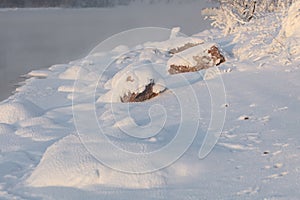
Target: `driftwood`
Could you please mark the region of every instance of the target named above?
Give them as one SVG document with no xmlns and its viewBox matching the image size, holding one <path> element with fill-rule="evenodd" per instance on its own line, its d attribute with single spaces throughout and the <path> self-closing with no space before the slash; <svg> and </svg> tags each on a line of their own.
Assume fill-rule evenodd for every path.
<svg viewBox="0 0 300 200">
<path fill-rule="evenodd" d="M 128 93 L 121 97 L 121 102 L 125 103 L 130 102 L 142 102 L 150 99 L 155 97 L 160 93 L 157 93 L 153 92 L 153 86 L 156 84 L 152 81 L 146 86 L 144 91 L 140 93 Z"/>
<path fill-rule="evenodd" d="M 224 62 L 225 62 L 225 57 L 221 54 L 219 50 L 216 46 L 212 46 L 211 48 L 207 50 L 208 54 L 209 55 L 201 56 L 193 56 L 193 60 L 196 61 L 197 64 L 193 66 L 178 65 L 174 64 L 170 65 L 168 70 L 170 74 L 174 74 L 190 72 L 194 72 L 212 67 L 216 66 Z"/>
</svg>

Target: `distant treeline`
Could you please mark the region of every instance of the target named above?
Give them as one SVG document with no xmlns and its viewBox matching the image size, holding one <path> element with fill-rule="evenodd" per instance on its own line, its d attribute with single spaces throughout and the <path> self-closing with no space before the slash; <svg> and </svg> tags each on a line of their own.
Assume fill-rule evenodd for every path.
<svg viewBox="0 0 300 200">
<path fill-rule="evenodd" d="M 112 7 L 118 5 L 126 5 L 135 0 L 0 0 L 0 7 L 5 8 L 23 8 L 50 7 L 70 7 L 74 8 L 78 7 Z"/>
</svg>

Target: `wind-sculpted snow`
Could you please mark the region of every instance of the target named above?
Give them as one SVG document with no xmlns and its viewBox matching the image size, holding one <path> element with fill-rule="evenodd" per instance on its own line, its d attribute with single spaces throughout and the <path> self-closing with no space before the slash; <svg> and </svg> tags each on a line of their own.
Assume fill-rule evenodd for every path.
<svg viewBox="0 0 300 200">
<path fill-rule="evenodd" d="M 17 122 L 19 122 L 28 118 L 36 117 L 41 115 L 43 111 L 42 110 L 42 109 L 38 107 L 31 102 L 26 100 L 21 100 L 19 101 L 12 101 L 5 104 L 0 105 L 0 109 L 2 113 L 2 115 L 0 115 L 0 123 L 13 124 Z"/>
<path fill-rule="evenodd" d="M 299 12 L 297 1 L 286 16 L 279 16 L 275 22 L 272 14 L 247 25 L 232 35 L 222 36 L 220 30 L 210 30 L 189 37 L 178 34 L 178 29 L 160 31 L 171 34 L 170 40 L 148 43 L 140 43 L 134 33 L 138 32 L 140 37 L 140 30 L 132 30 L 126 33 L 136 40 L 137 45 L 130 47 L 116 40 L 117 36 L 111 37 L 118 45 L 113 47 L 111 51 L 101 51 L 101 45 L 89 55 L 84 58 L 61 65 L 55 65 L 46 70 L 31 72 L 31 78 L 27 79 L 12 97 L 1 103 L 0 122 L 0 199 L 7 199 L 170 199 L 299 199 L 299 171 L 300 157 L 299 124 L 300 102 L 299 75 L 300 71 L 299 54 L 288 51 L 298 46 L 298 30 L 290 27 L 293 23 L 290 16 L 298 16 Z M 179 47 L 193 40 L 200 42 L 218 44 L 227 60 L 219 66 L 197 72 L 169 75 L 167 69 L 167 63 L 173 55 L 170 50 Z M 155 79 L 162 87 L 157 91 L 165 91 L 154 98 L 144 102 L 134 103 L 121 103 L 118 98 L 111 98 L 112 92 L 118 97 L 124 93 L 145 87 L 150 79 Z M 124 80 L 139 80 L 134 85 L 124 85 Z M 278 41 L 285 45 L 280 47 Z"/>
</svg>

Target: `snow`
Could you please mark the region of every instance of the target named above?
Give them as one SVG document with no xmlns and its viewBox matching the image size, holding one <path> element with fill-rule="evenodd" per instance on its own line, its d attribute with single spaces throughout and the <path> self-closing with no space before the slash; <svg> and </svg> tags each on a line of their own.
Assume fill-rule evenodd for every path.
<svg viewBox="0 0 300 200">
<path fill-rule="evenodd" d="M 0 131 L 1 129 L 0 133 L 4 135 L 5 134 L 12 132 L 13 132 L 13 129 L 10 125 L 1 123 L 0 126 Z"/>
<path fill-rule="evenodd" d="M 108 187 L 144 188 L 158 187 L 164 184 L 164 181 L 160 173 L 155 174 L 135 175 L 135 176 L 111 170 L 97 162 L 85 149 L 78 137 L 74 135 L 69 135 L 53 145 L 45 152 L 37 168 L 27 180 L 27 184 L 36 187 L 60 186 L 82 188 L 83 188 L 92 184 L 104 185 Z"/>
<path fill-rule="evenodd" d="M 53 64 L 64 63 L 80 58 L 86 55 L 101 41 L 103 41 L 112 35 L 120 32 L 139 27 L 162 27 L 171 28 L 174 26 L 180 26 L 183 33 L 190 34 L 210 28 L 210 22 L 205 20 L 200 13 L 200 9 L 213 4 L 209 2 L 202 2 L 193 0 L 181 2 L 176 0 L 168 1 L 164 0 L 149 4 L 144 1 L 135 1 L 132 5 L 103 8 L 70 9 L 64 8 L 40 8 L 0 9 L 0 44 L 0 102 L 11 96 L 11 92 L 16 88 L 15 84 L 21 81 L 18 77 L 32 70 L 47 68 Z M 160 35 L 156 35 L 159 38 L 167 39 Z M 186 13 L 184 16 L 177 13 Z"/>
<path fill-rule="evenodd" d="M 13 124 L 20 121 L 24 120 L 28 118 L 32 118 L 41 115 L 43 109 L 39 108 L 31 102 L 26 100 L 22 100 L 20 101 L 8 102 L 8 103 L 0 105 L 0 109 L 2 113 L 2 115 L 0 115 L 0 122 L 2 123 Z"/>
<path fill-rule="evenodd" d="M 30 76 L 14 95 L 0 103 L 0 199 L 7 199 L 164 199 L 299 199 L 300 143 L 299 139 L 300 87 L 299 77 L 300 67 L 299 54 L 289 52 L 291 48 L 299 48 L 297 29 L 293 29 L 293 18 L 299 15 L 299 2 L 289 9 L 287 16 L 283 13 L 273 13 L 239 28 L 237 32 L 224 36 L 220 30 L 208 30 L 189 37 L 178 34 L 178 27 L 170 31 L 171 37 L 163 42 L 146 42 L 130 48 L 121 44 L 112 51 L 106 52 L 94 51 L 83 59 L 73 61 L 68 64 L 54 65 L 48 69 L 30 72 Z M 179 53 L 189 57 L 191 51 L 203 53 L 203 45 L 218 44 L 225 53 L 227 61 L 219 66 L 198 72 L 172 75 L 167 74 L 167 67 L 175 55 L 170 55 L 169 50 L 196 39 L 205 43 Z M 151 79 L 158 83 L 157 92 L 165 91 L 155 98 L 141 103 L 121 103 L 118 98 L 125 93 L 141 91 Z M 285 48 L 277 46 L 276 40 L 284 44 Z"/>
<path fill-rule="evenodd" d="M 213 46 L 217 46 L 216 44 L 212 43 L 206 43 L 204 44 L 198 45 L 194 47 L 188 49 L 184 51 L 177 54 L 168 61 L 167 65 L 169 66 L 173 65 L 182 66 L 193 67 L 198 65 L 199 60 L 195 58 L 203 58 L 207 57 L 207 58 L 211 57 L 208 52 L 209 49 Z M 213 66 L 214 65 L 213 60 L 207 60 L 209 66 Z"/>
<path fill-rule="evenodd" d="M 282 31 L 284 32 L 286 37 L 289 37 L 294 36 L 299 37 L 299 27 L 300 29 L 299 20 L 300 17 L 299 12 L 300 2 L 298 1 L 297 1 L 289 8 L 288 15 L 284 21 L 283 27 Z"/>
<path fill-rule="evenodd" d="M 202 44 L 204 41 L 202 39 L 191 37 L 184 37 L 180 36 L 175 38 L 172 36 L 169 40 L 162 42 L 157 42 L 147 43 L 144 45 L 151 45 L 151 47 L 154 47 L 160 50 L 163 50 L 168 51 L 172 49 L 176 49 L 176 48 L 184 46 L 186 44 Z"/>
<path fill-rule="evenodd" d="M 143 63 L 139 63 L 134 66 L 130 66 L 130 65 L 115 75 L 110 82 L 108 82 L 105 86 L 106 89 L 110 89 L 110 91 L 103 96 L 100 97 L 100 101 L 107 102 L 120 102 L 122 97 L 127 94 L 136 93 L 136 94 L 141 93 L 145 90 L 146 86 L 150 84 L 150 83 L 154 83 L 153 92 L 158 94 L 158 93 L 162 92 L 166 89 L 164 85 L 165 85 L 162 77 L 154 68 L 151 64 Z"/>
<path fill-rule="evenodd" d="M 300 17 L 299 11 L 300 3 L 299 1 L 296 1 L 289 9 L 287 17 L 283 20 L 282 28 L 280 32 L 278 37 L 276 39 L 281 42 L 288 47 L 288 51 L 289 57 L 293 57 L 297 59 L 299 59 L 300 51 L 299 49 L 300 45 L 300 31 L 300 27 L 299 23 Z"/>
</svg>

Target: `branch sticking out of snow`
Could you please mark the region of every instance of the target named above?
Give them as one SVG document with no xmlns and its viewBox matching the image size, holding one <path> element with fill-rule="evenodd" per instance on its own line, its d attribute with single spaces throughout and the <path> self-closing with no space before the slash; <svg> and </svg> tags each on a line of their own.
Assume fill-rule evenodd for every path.
<svg viewBox="0 0 300 200">
<path fill-rule="evenodd" d="M 153 66 L 149 64 L 144 65 L 140 66 L 129 66 L 124 69 L 116 74 L 106 85 L 107 88 L 110 89 L 104 96 L 100 97 L 100 101 L 105 102 L 141 102 L 152 98 L 156 96 L 166 90 L 164 82 L 159 73 L 155 70 Z"/>
<path fill-rule="evenodd" d="M 160 93 L 154 92 L 154 88 L 155 84 L 153 80 L 151 80 L 149 84 L 145 86 L 145 88 L 143 92 L 139 93 L 130 92 L 126 94 L 125 93 L 123 97 L 121 97 L 121 101 L 124 103 L 129 102 L 142 102 L 150 99 L 155 97 Z"/>
</svg>

